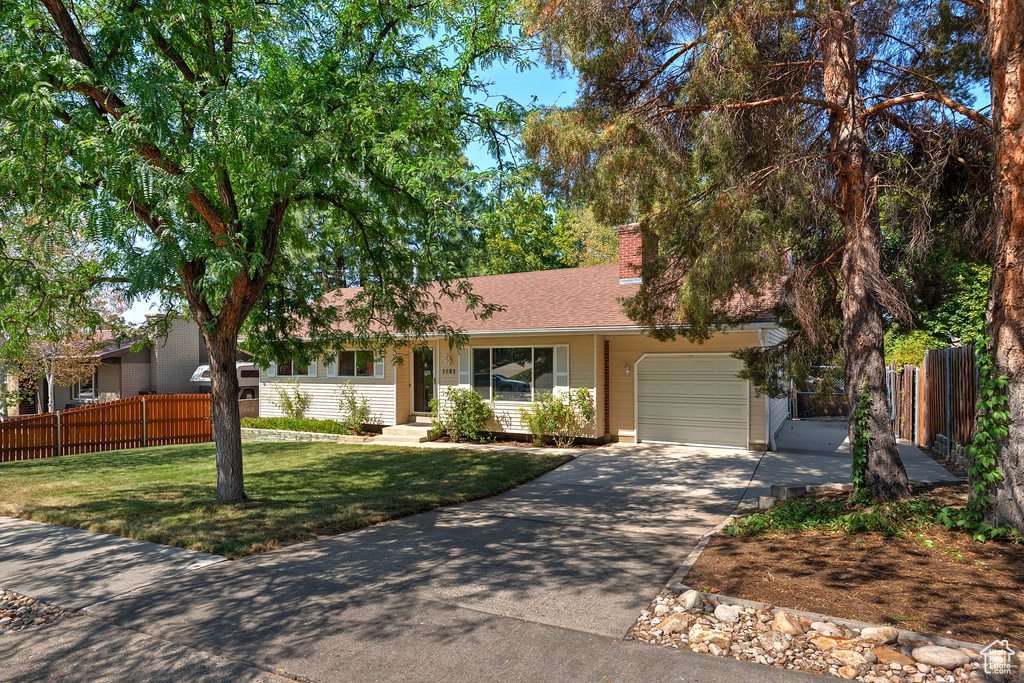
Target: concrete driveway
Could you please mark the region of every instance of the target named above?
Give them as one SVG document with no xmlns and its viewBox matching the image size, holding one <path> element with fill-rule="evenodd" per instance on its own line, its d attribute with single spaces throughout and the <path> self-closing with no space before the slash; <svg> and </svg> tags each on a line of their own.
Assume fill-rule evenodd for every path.
<svg viewBox="0 0 1024 683">
<path fill-rule="evenodd" d="M 0 648 L 8 649 L 0 680 L 183 680 L 261 680 L 270 673 L 314 681 L 394 681 L 485 680 L 532 681 L 619 680 L 753 681 L 816 680 L 820 678 L 730 660 L 657 648 L 621 639 L 640 611 L 659 592 L 702 534 L 733 512 L 762 454 L 653 446 L 609 447 L 587 452 L 566 465 L 506 494 L 234 561 L 222 562 L 187 572 L 86 608 L 84 616 L 0 637 Z M 0 564 L 0 585 L 16 590 L 32 585 L 24 574 L 5 575 Z"/>
</svg>

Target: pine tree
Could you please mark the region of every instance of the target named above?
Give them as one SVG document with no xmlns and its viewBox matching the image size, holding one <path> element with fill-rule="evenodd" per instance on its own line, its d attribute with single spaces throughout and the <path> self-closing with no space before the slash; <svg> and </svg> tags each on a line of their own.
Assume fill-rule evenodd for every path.
<svg viewBox="0 0 1024 683">
<path fill-rule="evenodd" d="M 778 283 L 787 277 L 782 319 L 794 334 L 777 348 L 744 354 L 747 362 L 787 356 L 793 366 L 830 353 L 831 340 L 838 337 L 850 415 L 864 391 L 870 398 L 867 486 L 878 500 L 909 496 L 909 482 L 899 457 L 887 406 L 884 355 L 884 321 L 910 315 L 906 300 L 888 278 L 883 257 L 883 226 L 892 234 L 905 230 L 886 225 L 907 219 L 886 204 L 895 195 L 926 197 L 930 175 L 913 188 L 900 186 L 892 159 L 920 153 L 933 164 L 949 163 L 943 152 L 960 121 L 987 127 L 989 119 L 968 106 L 966 68 L 949 68 L 939 51 L 942 35 L 978 35 L 977 11 L 958 16 L 946 7 L 878 0 L 820 4 L 803 0 L 632 4 L 609 0 L 542 0 L 533 6 L 532 20 L 552 65 L 578 69 L 583 90 L 575 108 L 534 117 L 526 135 L 527 151 L 545 167 L 548 189 L 594 201 L 603 220 L 641 219 L 643 229 L 660 237 L 662 258 L 648 269 L 640 293 L 627 304 L 627 312 L 658 338 L 682 334 L 699 342 L 716 329 L 738 322 L 732 314 L 737 301 L 771 301 Z M 773 374 L 762 364 L 747 371 L 770 388 Z M 928 227 L 925 208 L 918 235 Z"/>
</svg>

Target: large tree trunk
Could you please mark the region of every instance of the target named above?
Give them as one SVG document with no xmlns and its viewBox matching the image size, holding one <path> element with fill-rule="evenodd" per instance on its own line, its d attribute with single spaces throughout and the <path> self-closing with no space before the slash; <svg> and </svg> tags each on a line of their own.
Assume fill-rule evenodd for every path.
<svg viewBox="0 0 1024 683">
<path fill-rule="evenodd" d="M 238 396 L 238 383 L 236 366 L 237 336 L 237 332 L 231 336 L 216 333 L 207 339 L 212 390 L 212 411 L 214 438 L 216 446 L 217 484 L 218 499 L 227 502 L 237 502 L 247 500 L 244 489 L 241 437 Z"/>
<path fill-rule="evenodd" d="M 890 500 L 908 497 L 910 493 L 907 476 L 899 456 L 887 403 L 885 375 L 882 305 L 878 295 L 885 281 L 881 266 L 880 234 L 874 210 L 873 176 L 862 118 L 863 106 L 858 93 L 855 22 L 851 14 L 837 11 L 822 31 L 822 46 L 825 98 L 841 105 L 844 110 L 831 112 L 829 128 L 831 149 L 837 165 L 837 199 L 841 205 L 845 236 L 845 247 L 842 264 L 843 290 L 842 310 L 843 314 L 842 346 L 845 362 L 845 383 L 848 402 L 850 439 L 853 443 L 854 415 L 860 395 L 866 391 L 871 399 L 867 429 L 870 433 L 865 482 L 874 499 Z"/>
<path fill-rule="evenodd" d="M 994 493 L 989 519 L 996 524 L 1007 524 L 1024 530 L 1024 5 L 1018 0 L 992 0 L 989 5 L 991 81 L 996 166 L 995 203 L 996 236 L 993 275 L 989 298 L 988 322 L 998 371 L 1009 378 L 1008 388 L 1009 432 L 1007 440 L 1001 444 L 999 462 L 1004 478 Z"/>
</svg>

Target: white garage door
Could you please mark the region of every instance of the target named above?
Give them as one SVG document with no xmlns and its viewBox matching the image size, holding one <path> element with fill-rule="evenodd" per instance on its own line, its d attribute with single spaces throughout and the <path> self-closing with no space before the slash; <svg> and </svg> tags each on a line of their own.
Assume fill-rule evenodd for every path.
<svg viewBox="0 0 1024 683">
<path fill-rule="evenodd" d="M 636 365 L 638 441 L 747 448 L 748 435 L 748 409 L 747 382 L 736 377 L 743 363 L 728 356 L 702 355 L 648 355 Z"/>
</svg>

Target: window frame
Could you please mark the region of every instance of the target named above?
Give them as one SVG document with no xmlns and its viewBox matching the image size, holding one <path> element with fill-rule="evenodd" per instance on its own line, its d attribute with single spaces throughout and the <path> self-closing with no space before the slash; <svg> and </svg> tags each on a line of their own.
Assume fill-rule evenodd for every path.
<svg viewBox="0 0 1024 683">
<path fill-rule="evenodd" d="M 83 395 L 81 389 L 81 381 L 75 383 L 72 387 L 72 400 L 85 402 L 94 401 L 98 398 L 98 368 L 94 368 L 92 372 L 92 387 L 89 395 Z"/>
<path fill-rule="evenodd" d="M 267 374 L 268 378 L 316 378 L 318 370 L 315 362 L 307 363 L 306 374 L 296 374 L 292 371 L 294 366 L 294 358 L 288 358 L 284 363 L 280 364 L 276 362 L 271 362 L 267 369 Z M 289 367 L 289 374 L 281 374 L 281 366 L 286 363 Z"/>
<path fill-rule="evenodd" d="M 328 376 L 349 380 L 384 379 L 386 372 L 384 365 L 384 354 L 367 349 L 341 349 L 335 355 L 331 364 L 328 369 Z M 341 354 L 353 353 L 352 365 L 357 371 L 360 366 L 357 362 L 357 358 L 359 353 L 369 354 L 373 361 L 373 374 L 369 375 L 353 374 L 354 375 L 343 374 L 338 370 L 342 367 L 341 358 Z"/>
<path fill-rule="evenodd" d="M 538 400 L 538 391 L 536 385 L 536 349 L 549 349 L 552 357 L 552 388 L 542 393 L 555 393 L 561 386 L 557 380 L 559 374 L 568 374 L 568 366 L 565 373 L 558 373 L 556 369 L 558 348 L 565 347 L 568 352 L 568 346 L 564 344 L 536 345 L 513 345 L 508 344 L 500 346 L 478 346 L 466 347 L 465 351 L 469 359 L 469 386 L 472 390 L 477 391 L 475 383 L 477 372 L 475 371 L 473 354 L 478 351 L 488 350 L 488 396 L 483 399 L 502 404 L 518 405 L 531 404 Z M 495 398 L 493 374 L 494 349 L 513 349 L 523 349 L 529 348 L 531 352 L 531 361 L 530 397 L 528 401 L 509 399 Z"/>
</svg>

